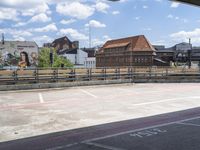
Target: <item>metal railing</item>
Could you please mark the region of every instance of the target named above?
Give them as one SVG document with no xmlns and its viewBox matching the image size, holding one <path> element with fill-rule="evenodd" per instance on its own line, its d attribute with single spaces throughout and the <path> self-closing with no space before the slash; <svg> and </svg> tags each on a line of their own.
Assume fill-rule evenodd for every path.
<svg viewBox="0 0 200 150">
<path fill-rule="evenodd" d="M 198 78 L 200 77 L 200 73 L 198 68 L 194 69 L 179 68 L 161 67 L 163 68 L 155 67 L 115 67 L 113 68 L 93 68 L 89 69 L 81 68 L 40 68 L 21 70 L 0 70 L 0 83 L 1 85 L 6 84 L 17 84 L 34 83 L 65 82 L 69 82 L 99 80 L 111 80 L 128 79 L 133 82 L 140 79 L 147 80 L 159 79 L 166 80 L 172 77 L 175 81 L 178 78 Z"/>
</svg>

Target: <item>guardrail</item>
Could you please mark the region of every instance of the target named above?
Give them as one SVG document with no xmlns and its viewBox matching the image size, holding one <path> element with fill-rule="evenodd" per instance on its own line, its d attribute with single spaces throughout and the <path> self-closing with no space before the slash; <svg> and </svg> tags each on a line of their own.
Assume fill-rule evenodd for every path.
<svg viewBox="0 0 200 150">
<path fill-rule="evenodd" d="M 114 68 L 93 68 L 89 69 L 81 68 L 39 68 L 23 70 L 0 70 L 0 85 L 16 84 L 33 83 L 41 83 L 64 82 L 73 82 L 80 81 L 103 80 L 110 80 L 125 79 L 129 79 L 134 82 L 136 80 L 142 79 L 145 80 L 160 79 L 164 80 L 169 78 L 174 80 L 182 78 L 196 78 L 200 79 L 200 73 L 198 68 L 194 69 L 172 68 L 166 67 L 162 68 L 148 67 L 126 67 L 118 68 L 120 67 L 116 67 Z"/>
</svg>

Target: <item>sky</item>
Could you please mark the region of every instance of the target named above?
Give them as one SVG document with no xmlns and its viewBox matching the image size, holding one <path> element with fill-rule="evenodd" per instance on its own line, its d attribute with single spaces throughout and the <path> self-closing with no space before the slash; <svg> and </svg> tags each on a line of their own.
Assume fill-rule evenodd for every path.
<svg viewBox="0 0 200 150">
<path fill-rule="evenodd" d="M 152 44 L 157 45 L 164 45 L 168 47 L 172 46 L 177 43 L 184 42 L 188 42 L 190 37 L 193 45 L 196 46 L 200 46 L 200 7 L 172 2 L 167 0 L 123 0 L 116 2 L 112 2 L 105 0 L 0 0 L 0 34 L 4 33 L 5 40 L 34 41 L 40 46 L 44 43 L 51 42 L 55 39 L 66 35 L 71 41 L 77 40 L 80 41 L 80 47 L 89 47 L 89 37 L 91 37 L 91 46 L 102 45 L 106 40 L 121 38 L 138 35 L 145 35 Z"/>
</svg>

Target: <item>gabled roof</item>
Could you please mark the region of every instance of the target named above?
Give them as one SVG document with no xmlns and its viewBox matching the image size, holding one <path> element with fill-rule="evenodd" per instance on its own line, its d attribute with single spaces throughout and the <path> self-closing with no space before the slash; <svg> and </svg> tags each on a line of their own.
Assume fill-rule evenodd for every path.
<svg viewBox="0 0 200 150">
<path fill-rule="evenodd" d="M 125 47 L 130 51 L 155 51 L 155 49 L 146 38 L 144 35 L 139 35 L 137 36 L 129 37 L 125 38 L 112 40 L 108 41 L 105 43 L 100 51 L 106 50 L 108 48 Z"/>
<path fill-rule="evenodd" d="M 73 43 L 67 38 L 69 37 L 65 36 L 54 40 L 52 43 L 58 43 L 63 41 L 67 41 L 71 43 Z"/>
<path fill-rule="evenodd" d="M 125 47 L 129 45 L 130 43 L 131 42 L 127 42 L 123 43 L 111 44 L 104 47 L 105 49 L 110 48 L 123 47 Z"/>
</svg>

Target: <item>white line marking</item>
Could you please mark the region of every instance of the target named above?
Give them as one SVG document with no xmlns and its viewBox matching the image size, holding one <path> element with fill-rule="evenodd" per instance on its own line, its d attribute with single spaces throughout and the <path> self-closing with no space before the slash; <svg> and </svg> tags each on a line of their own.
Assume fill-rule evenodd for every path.
<svg viewBox="0 0 200 150">
<path fill-rule="evenodd" d="M 139 131 L 143 130 L 147 130 L 148 129 L 160 127 L 174 124 L 181 122 L 190 121 L 190 120 L 199 119 L 200 117 L 199 115 L 198 117 L 188 118 L 190 119 L 185 119 L 181 120 L 168 123 L 160 124 L 159 125 L 151 126 L 143 128 L 133 130 L 117 133 L 112 135 L 102 136 L 104 137 L 95 138 L 88 140 L 82 142 L 86 143 L 91 142 L 99 140 L 108 138 L 113 137 L 115 137 L 121 135 L 128 134 Z"/>
<path fill-rule="evenodd" d="M 94 98 L 99 98 L 97 96 L 85 90 L 81 89 L 79 90 L 86 94 L 92 96 Z"/>
<path fill-rule="evenodd" d="M 189 123 L 180 122 L 175 124 L 178 124 L 190 126 L 195 126 L 200 127 L 200 125 L 198 124 Z"/>
<path fill-rule="evenodd" d="M 39 97 L 40 103 L 44 103 L 44 99 L 43 98 L 42 93 L 38 93 Z"/>
<path fill-rule="evenodd" d="M 48 150 L 56 150 L 72 147 L 70 146 L 74 146 L 78 144 L 79 143 L 74 143 L 72 144 L 64 145 L 51 148 L 45 149 Z"/>
<path fill-rule="evenodd" d="M 193 96 L 191 97 L 185 97 L 175 98 L 167 99 L 156 101 L 148 102 L 144 103 L 132 104 L 132 106 L 138 106 L 152 104 L 161 103 L 166 102 L 179 100 L 183 99 L 187 100 L 186 99 L 188 100 L 193 99 L 200 99 L 200 96 Z"/>
<path fill-rule="evenodd" d="M 86 143 L 84 144 L 86 144 L 98 147 L 110 150 L 125 150 L 123 149 L 114 147 L 101 144 L 90 142 Z"/>
<path fill-rule="evenodd" d="M 69 148 L 69 147 L 83 143 L 86 144 L 97 144 L 92 142 L 95 141 L 108 138 L 117 136 L 125 134 L 129 134 L 135 132 L 143 130 L 147 130 L 148 129 L 160 127 L 169 125 L 178 123 L 182 122 L 187 121 L 198 119 L 200 118 L 200 116 L 196 117 L 190 118 L 189 119 L 185 119 L 173 122 L 167 123 L 162 124 L 148 127 L 144 128 L 137 129 L 124 132 L 122 132 L 115 134 L 110 135 L 97 138 L 95 138 L 83 141 L 79 143 L 74 143 L 66 145 L 60 145 L 62 146 L 53 147 L 45 150 L 57 150 L 65 148 Z M 114 150 L 116 150 L 115 148 Z"/>
</svg>

